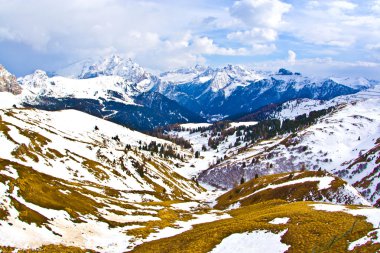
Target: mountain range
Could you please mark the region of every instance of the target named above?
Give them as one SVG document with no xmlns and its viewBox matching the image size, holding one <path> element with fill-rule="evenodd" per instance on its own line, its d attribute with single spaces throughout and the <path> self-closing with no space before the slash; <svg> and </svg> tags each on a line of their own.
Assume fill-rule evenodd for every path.
<svg viewBox="0 0 380 253">
<path fill-rule="evenodd" d="M 293 99 L 302 98 L 328 100 L 341 95 L 353 94 L 360 91 L 374 86 L 378 82 L 361 78 L 309 78 L 282 68 L 276 73 L 250 70 L 240 66 L 229 65 L 223 68 L 215 68 L 199 66 L 167 72 L 154 76 L 129 59 L 124 59 L 116 55 L 94 61 L 86 60 L 78 62 L 50 75 L 39 69 L 32 74 L 16 79 L 23 90 L 19 103 L 32 107 L 48 110 L 58 110 L 69 108 L 87 112 L 93 115 L 139 130 L 151 130 L 156 127 L 175 123 L 208 122 L 230 117 L 252 113 L 270 104 L 280 104 Z M 20 94 L 21 88 L 16 89 Z"/>
</svg>

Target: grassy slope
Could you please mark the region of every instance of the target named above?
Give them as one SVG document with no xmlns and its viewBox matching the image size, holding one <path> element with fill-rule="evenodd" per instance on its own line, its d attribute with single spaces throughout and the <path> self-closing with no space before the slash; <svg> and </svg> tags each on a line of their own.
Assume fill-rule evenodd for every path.
<svg viewBox="0 0 380 253">
<path fill-rule="evenodd" d="M 307 171 L 301 172 L 284 173 L 265 176 L 254 179 L 240 185 L 219 197 L 217 200 L 216 209 L 224 209 L 235 203 L 239 202 L 240 207 L 276 199 L 281 199 L 291 201 L 301 201 L 305 200 L 312 201 L 318 201 L 327 200 L 333 202 L 335 198 L 340 195 L 338 191 L 342 190 L 346 182 L 339 178 L 335 177 L 329 188 L 321 190 L 320 191 L 318 186 L 319 182 L 315 181 L 306 182 L 284 186 L 273 189 L 269 189 L 253 194 L 251 194 L 270 185 L 277 185 L 308 177 L 316 178 L 333 177 L 332 175 L 323 171 Z M 344 203 L 352 203 L 352 199 L 347 198 Z"/>
<path fill-rule="evenodd" d="M 341 212 L 331 212 L 317 211 L 308 205 L 313 202 L 297 202 L 291 203 L 281 200 L 274 200 L 237 209 L 229 212 L 233 218 L 194 226 L 194 229 L 173 237 L 150 242 L 137 247 L 133 252 L 209 252 L 226 237 L 235 233 L 240 233 L 257 230 L 268 230 L 276 233 L 288 229 L 287 233 L 283 237 L 282 242 L 292 247 L 287 252 L 346 252 L 350 241 L 354 241 L 364 236 L 373 229 L 371 224 L 367 223 L 363 217 L 357 217 Z M 353 252 L 374 252 L 380 249 L 380 244 L 375 245 L 366 245 L 365 247 L 357 248 Z M 280 225 L 274 225 L 267 223 L 277 217 L 289 217 L 290 221 L 286 224 Z"/>
</svg>

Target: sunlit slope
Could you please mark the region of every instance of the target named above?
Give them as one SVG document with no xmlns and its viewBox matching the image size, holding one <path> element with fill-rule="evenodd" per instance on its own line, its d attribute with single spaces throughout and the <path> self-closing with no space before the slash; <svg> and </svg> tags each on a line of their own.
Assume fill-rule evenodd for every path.
<svg viewBox="0 0 380 253">
<path fill-rule="evenodd" d="M 209 213 L 200 204 L 199 211 L 177 210 L 170 204 L 195 199 L 203 190 L 194 182 L 184 178 L 174 172 L 172 168 L 185 162 L 193 155 L 172 143 L 151 137 L 77 111 L 47 112 L 35 110 L 0 110 L 0 145 L 0 246 L 10 246 L 18 249 L 35 248 L 45 245 L 58 244 L 102 251 L 120 252 L 139 244 L 150 234 L 182 220 L 195 220 L 200 217 L 196 216 Z M 143 149 L 150 144 L 154 147 L 158 147 L 157 151 Z M 207 218 L 214 220 L 219 217 L 216 213 Z M 186 228 L 191 229 L 191 222 Z"/>
<path fill-rule="evenodd" d="M 230 211 L 232 218 L 196 226 L 191 230 L 176 236 L 147 243 L 137 247 L 133 252 L 237 252 L 292 252 L 377 252 L 380 248 L 378 237 L 379 230 L 376 224 L 379 220 L 380 214 L 380 209 L 356 207 L 346 207 L 337 205 L 321 204 L 310 202 L 295 202 L 291 203 L 281 200 L 274 200 L 244 207 Z"/>
</svg>

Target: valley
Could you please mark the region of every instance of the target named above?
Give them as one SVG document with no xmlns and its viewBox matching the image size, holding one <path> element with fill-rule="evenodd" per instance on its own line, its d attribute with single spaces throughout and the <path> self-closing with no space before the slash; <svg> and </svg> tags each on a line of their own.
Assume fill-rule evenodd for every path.
<svg viewBox="0 0 380 253">
<path fill-rule="evenodd" d="M 374 252 L 380 251 L 379 230 L 379 177 L 380 89 L 376 82 L 363 79 L 339 84 L 343 80 L 334 79 L 317 82 L 283 70 L 267 79 L 258 73 L 231 66 L 216 70 L 198 66 L 193 69 L 161 74 L 161 79 L 153 77 L 134 63 L 113 57 L 94 67 L 80 67 L 81 71 L 74 74 L 72 68 L 62 71 L 66 76 L 50 76 L 42 72 L 16 80 L 7 72 L 0 99 L 0 251 L 7 252 L 229 252 L 237 248 L 244 252 L 254 249 L 270 252 Z M 222 100 L 227 106 L 230 96 L 246 87 L 251 92 L 254 86 L 264 92 L 296 89 L 304 91 L 288 97 L 281 93 L 280 100 L 267 101 L 262 104 L 248 95 L 247 99 L 258 108 L 246 110 L 242 103 L 239 111 L 226 112 L 216 121 L 209 121 L 219 115 L 219 111 L 200 111 L 196 108 L 213 108 L 201 103 L 203 94 L 208 102 Z M 306 88 L 314 87 L 313 96 L 302 95 Z M 223 84 L 222 73 L 228 73 L 230 84 Z M 216 73 L 213 80 L 205 78 L 206 74 Z M 188 84 L 190 79 L 201 83 Z"/>
</svg>

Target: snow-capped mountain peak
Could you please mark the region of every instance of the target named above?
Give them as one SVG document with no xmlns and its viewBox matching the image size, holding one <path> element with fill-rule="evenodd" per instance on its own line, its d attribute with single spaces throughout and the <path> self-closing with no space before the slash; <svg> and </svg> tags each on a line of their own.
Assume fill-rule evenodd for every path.
<svg viewBox="0 0 380 253">
<path fill-rule="evenodd" d="M 36 70 L 33 74 L 27 75 L 24 77 L 18 78 L 18 82 L 22 84 L 25 87 L 29 89 L 42 88 L 46 88 L 47 84 L 47 81 L 49 78 L 46 72 L 42 70 Z"/>
<path fill-rule="evenodd" d="M 210 87 L 213 92 L 216 92 L 226 87 L 232 80 L 232 79 L 228 73 L 227 71 L 221 71 L 216 73 L 211 83 Z"/>
<path fill-rule="evenodd" d="M 129 58 L 124 58 L 118 55 L 113 54 L 107 57 L 101 58 L 97 60 L 93 60 L 89 59 L 77 62 L 62 69 L 56 72 L 57 75 L 78 79 L 89 79 L 97 77 L 106 76 L 118 76 L 123 78 L 126 82 L 137 85 L 138 90 L 145 92 L 153 88 L 153 86 L 157 83 L 158 79 L 154 76 L 146 71 L 146 70 Z"/>
</svg>

